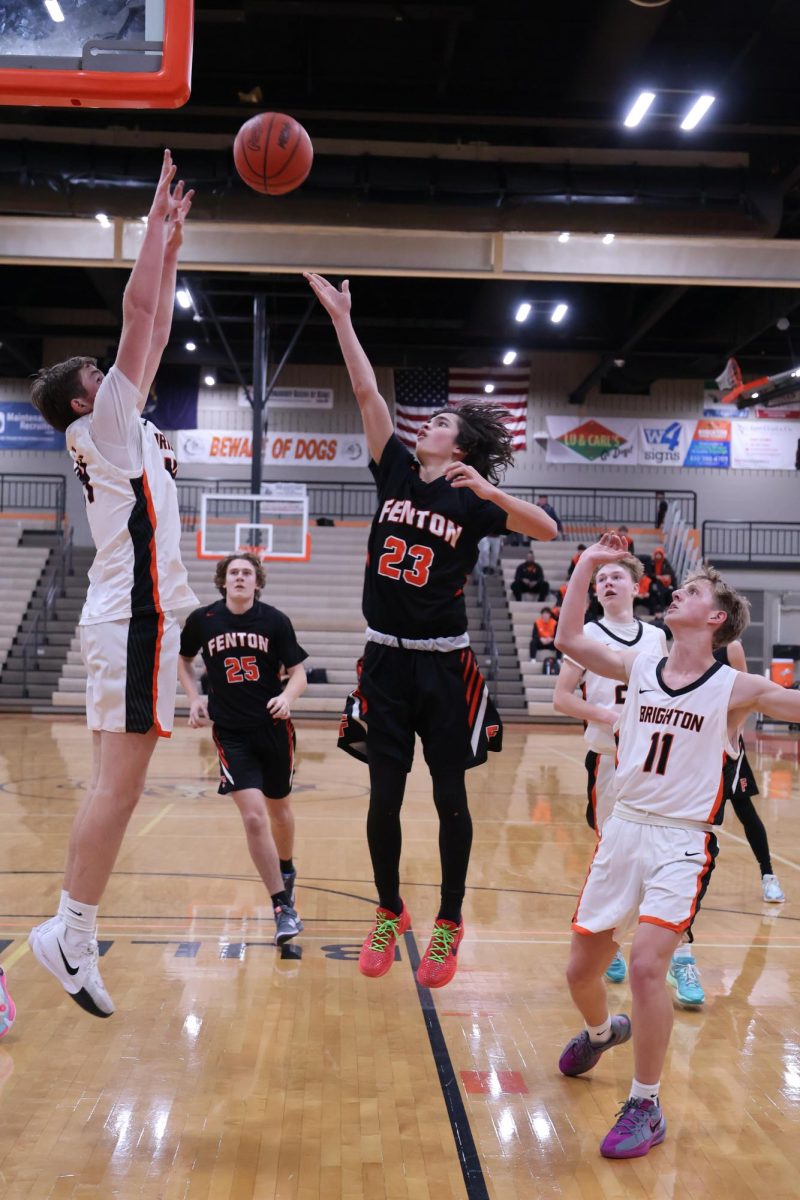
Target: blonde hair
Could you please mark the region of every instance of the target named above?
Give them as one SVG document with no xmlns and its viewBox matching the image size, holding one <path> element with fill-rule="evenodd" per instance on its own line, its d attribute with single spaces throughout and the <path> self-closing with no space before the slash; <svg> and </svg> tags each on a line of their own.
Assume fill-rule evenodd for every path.
<svg viewBox="0 0 800 1200">
<path fill-rule="evenodd" d="M 706 582 L 710 584 L 716 604 L 726 613 L 726 621 L 716 628 L 713 635 L 712 646 L 716 649 L 727 645 L 740 638 L 750 621 L 750 601 L 729 586 L 717 570 L 711 566 L 707 565 L 686 576 L 681 586 L 685 587 L 692 582 Z"/>
<path fill-rule="evenodd" d="M 592 576 L 591 584 L 595 584 L 599 571 L 611 566 L 620 566 L 627 570 L 633 580 L 634 584 L 638 585 L 644 573 L 644 565 L 638 558 L 633 555 L 627 555 L 610 563 L 606 563 L 596 568 Z"/>
</svg>

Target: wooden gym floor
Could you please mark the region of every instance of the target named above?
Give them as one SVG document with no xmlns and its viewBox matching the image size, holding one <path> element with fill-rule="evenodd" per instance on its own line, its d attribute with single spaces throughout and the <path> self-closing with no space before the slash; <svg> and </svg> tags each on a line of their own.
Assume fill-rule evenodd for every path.
<svg viewBox="0 0 800 1200">
<path fill-rule="evenodd" d="M 155 752 L 148 789 L 132 823 L 102 908 L 102 971 L 119 1011 L 108 1021 L 96 1021 L 77 1008 L 27 951 L 27 929 L 54 911 L 69 825 L 89 772 L 89 736 L 80 720 L 2 718 L 0 778 L 0 956 L 19 1010 L 15 1027 L 0 1045 L 0 1195 L 6 1200 L 87 1197 L 180 1200 L 530 1200 L 795 1198 L 800 1157 L 800 832 L 797 743 L 787 738 L 760 742 L 752 757 L 764 794 L 759 803 L 788 902 L 781 907 L 762 904 L 757 869 L 733 813 L 727 814 L 718 865 L 696 932 L 707 1002 L 703 1012 L 677 1012 L 663 1094 L 668 1140 L 643 1160 L 608 1164 L 597 1152 L 632 1076 L 631 1047 L 613 1052 L 585 1079 L 565 1080 L 556 1069 L 562 1044 L 581 1027 L 562 982 L 571 914 L 593 845 L 584 821 L 583 749 L 580 734 L 551 727 L 506 730 L 506 750 L 469 776 L 475 838 L 460 969 L 452 984 L 435 995 L 417 990 L 412 973 L 437 908 L 437 828 L 424 764 L 414 765 L 404 809 L 404 895 L 415 923 L 389 976 L 372 982 L 359 976 L 354 958 L 371 921 L 373 891 L 365 841 L 366 769 L 335 749 L 335 725 L 300 725 L 296 788 L 298 900 L 306 931 L 282 953 L 273 948 L 271 910 L 250 861 L 233 803 L 218 797 L 211 737 L 183 726 Z M 629 1008 L 628 987 L 612 987 L 612 1011 Z"/>
</svg>

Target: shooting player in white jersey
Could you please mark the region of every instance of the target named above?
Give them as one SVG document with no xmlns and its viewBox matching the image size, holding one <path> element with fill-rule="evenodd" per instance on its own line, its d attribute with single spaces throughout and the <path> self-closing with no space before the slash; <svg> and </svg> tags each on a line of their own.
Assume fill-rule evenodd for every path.
<svg viewBox="0 0 800 1200">
<path fill-rule="evenodd" d="M 616 742 L 614 731 L 622 711 L 626 689 L 624 685 L 589 671 L 569 659 L 564 659 L 554 692 L 553 705 L 556 711 L 573 716 L 585 722 L 584 738 L 588 748 L 585 761 L 587 772 L 587 822 L 598 836 L 613 807 Z M 634 617 L 633 605 L 644 568 L 640 560 L 629 554 L 617 562 L 606 564 L 596 571 L 592 581 L 603 612 L 602 619 L 592 619 L 583 625 L 584 634 L 611 648 L 628 648 L 638 653 L 658 651 L 662 658 L 668 653 L 664 632 Z M 622 951 L 618 949 L 605 974 L 609 982 L 622 983 L 626 976 L 627 970 Z M 584 696 L 578 695 L 575 689 L 582 685 Z"/>
<path fill-rule="evenodd" d="M 660 1080 L 673 1023 L 673 1009 L 664 981 L 670 959 L 705 894 L 718 849 L 713 827 L 721 822 L 724 799 L 722 772 L 726 754 L 735 754 L 739 730 L 750 713 L 758 711 L 782 721 L 800 722 L 800 694 L 757 676 L 738 672 L 714 659 L 713 650 L 739 637 L 749 621 L 748 605 L 711 567 L 692 574 L 674 594 L 665 618 L 675 638 L 668 659 L 602 646 L 582 632 L 585 597 L 595 569 L 624 558 L 628 544 L 619 534 L 609 533 L 583 554 L 571 579 L 561 613 L 557 643 L 564 654 L 594 672 L 628 685 L 620 724 L 615 807 L 605 824 L 573 920 L 573 937 L 567 977 L 572 997 L 587 1027 L 566 1045 L 558 1065 L 564 1074 L 575 1077 L 593 1068 L 606 1050 L 633 1037 L 635 1075 L 629 1097 L 599 1149 L 606 1158 L 641 1157 L 666 1137 L 666 1123 L 659 1101 Z M 633 999 L 632 1021 L 623 1013 L 610 1017 L 603 975 L 626 928 L 636 924 L 629 969 Z"/>
<path fill-rule="evenodd" d="M 97 968 L 96 914 L 130 818 L 143 790 L 149 760 L 160 736 L 170 736 L 174 712 L 180 617 L 197 604 L 180 557 L 180 522 L 174 477 L 177 467 L 168 441 L 141 413 L 169 337 L 173 313 L 178 253 L 193 194 L 180 181 L 172 190 L 175 168 L 166 150 L 141 245 L 124 294 L 122 330 L 115 364 L 104 378 L 94 359 L 80 356 L 40 371 L 32 387 L 31 400 L 52 427 L 66 432 L 67 446 L 85 494 L 87 516 L 97 552 L 89 574 L 89 589 L 80 622 L 81 650 L 87 669 L 87 721 L 93 737 L 93 765 L 89 789 L 73 822 L 58 915 L 30 931 L 31 951 L 82 1008 L 96 1017 L 109 1017 L 115 1008 Z"/>
</svg>

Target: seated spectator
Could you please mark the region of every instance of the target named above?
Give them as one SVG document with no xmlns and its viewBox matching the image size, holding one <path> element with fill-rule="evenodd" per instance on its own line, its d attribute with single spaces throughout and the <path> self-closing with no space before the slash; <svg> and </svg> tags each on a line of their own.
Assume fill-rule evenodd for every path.
<svg viewBox="0 0 800 1200">
<path fill-rule="evenodd" d="M 663 546 L 658 546 L 654 552 L 652 560 L 652 571 L 660 604 L 664 609 L 671 603 L 674 581 L 674 572 L 667 558 Z"/>
<path fill-rule="evenodd" d="M 553 615 L 553 610 L 545 606 L 538 618 L 534 621 L 530 644 L 530 658 L 534 660 L 539 649 L 552 651 L 554 657 L 560 657 L 560 653 L 554 647 L 557 625 L 557 620 Z"/>
<path fill-rule="evenodd" d="M 572 557 L 568 570 L 567 579 L 570 580 L 582 552 L 587 548 L 585 544 L 578 544 L 577 551 Z"/>
<path fill-rule="evenodd" d="M 522 599 L 523 594 L 532 594 L 540 601 L 545 600 L 549 594 L 550 590 L 549 582 L 545 579 L 542 567 L 535 560 L 534 551 L 529 551 L 525 560 L 517 566 L 514 579 L 511 584 L 511 588 L 514 598 L 518 601 Z"/>
<path fill-rule="evenodd" d="M 634 604 L 642 604 L 646 606 L 651 615 L 653 615 L 657 607 L 661 607 L 660 597 L 657 582 L 649 575 L 645 572 L 639 581 L 638 590 L 638 595 L 634 597 Z"/>
</svg>

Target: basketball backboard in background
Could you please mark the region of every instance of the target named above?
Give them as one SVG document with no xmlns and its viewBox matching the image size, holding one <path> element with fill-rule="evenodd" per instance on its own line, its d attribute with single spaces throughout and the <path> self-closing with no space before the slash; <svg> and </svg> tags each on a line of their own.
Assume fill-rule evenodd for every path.
<svg viewBox="0 0 800 1200">
<path fill-rule="evenodd" d="M 265 560 L 304 561 L 309 560 L 311 547 L 308 526 L 308 499 L 305 485 L 286 483 L 265 484 L 261 494 L 248 494 L 215 492 L 202 495 L 197 540 L 197 558 L 202 559 L 222 559 L 236 552 L 250 552 Z"/>
<path fill-rule="evenodd" d="M 194 0 L 10 0 L 0 6 L 0 104 L 53 107 L 123 108 L 174 108 L 185 104 L 190 95 Z"/>
</svg>

